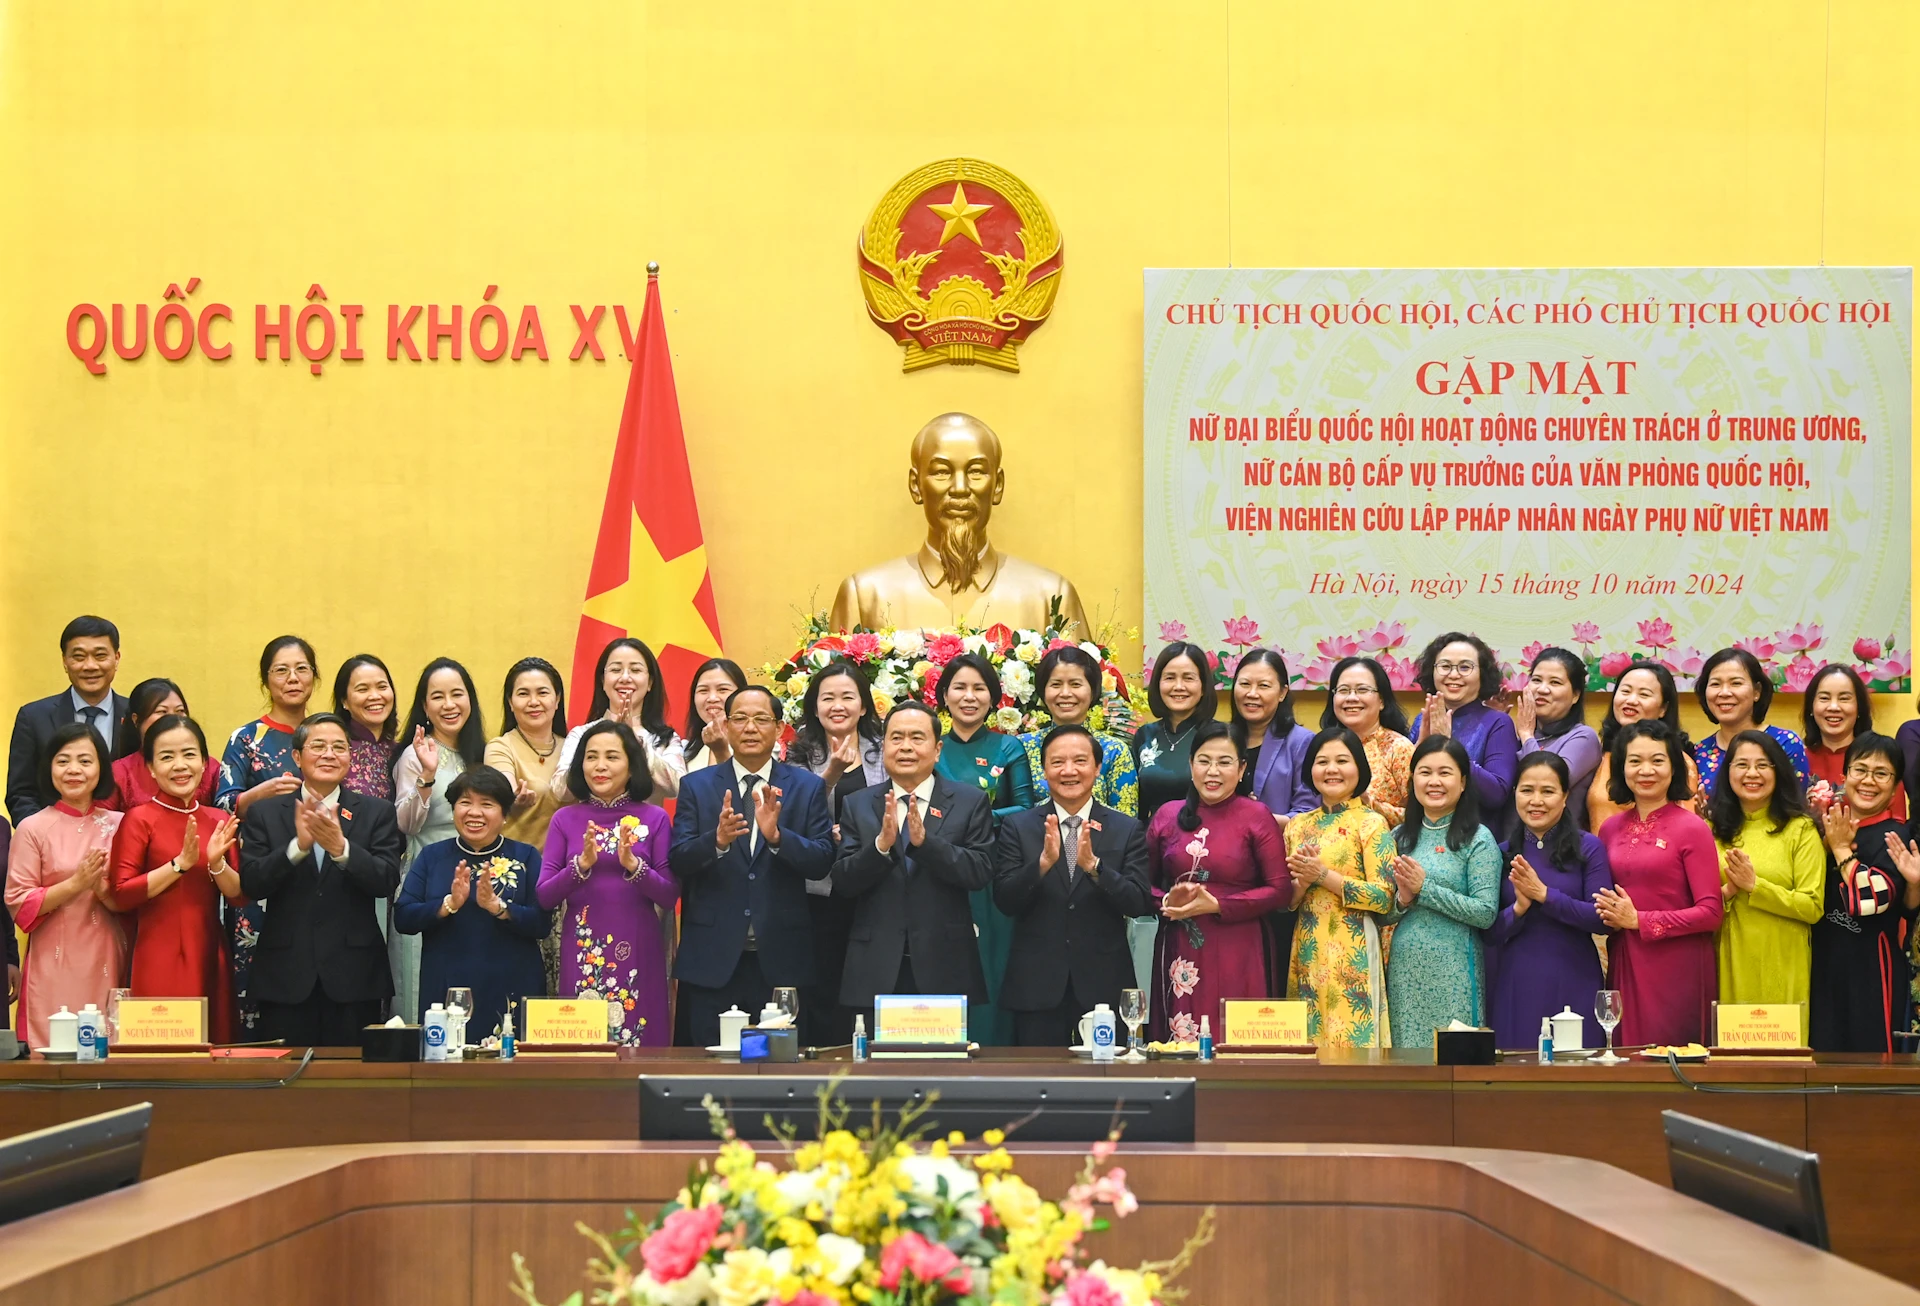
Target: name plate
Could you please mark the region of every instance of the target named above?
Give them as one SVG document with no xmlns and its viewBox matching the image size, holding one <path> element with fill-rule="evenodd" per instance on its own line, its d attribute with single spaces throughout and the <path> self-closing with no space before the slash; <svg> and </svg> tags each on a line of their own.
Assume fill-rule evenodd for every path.
<svg viewBox="0 0 1920 1306">
<path fill-rule="evenodd" d="M 1218 1044 L 1240 1047 L 1311 1047 L 1307 1031 L 1308 1010 L 1305 1001 L 1242 999 L 1223 999 L 1221 1003 L 1220 1033 L 1216 1040 Z"/>
<path fill-rule="evenodd" d="M 1804 1046 L 1802 1030 L 1802 1005 L 1795 1003 L 1769 1004 L 1735 1004 L 1723 1002 L 1717 1005 L 1717 1046 L 1730 1049 L 1795 1049 Z"/>
<path fill-rule="evenodd" d="M 118 1010 L 119 1029 L 115 1043 L 130 1045 L 202 1045 L 207 1043 L 207 999 L 203 997 L 159 998 L 128 998 L 120 999 Z"/>
<path fill-rule="evenodd" d="M 964 994 L 949 995 L 877 995 L 875 999 L 874 1038 L 875 1042 L 968 1045 L 968 1000 Z"/>
<path fill-rule="evenodd" d="M 525 1010 L 525 1042 L 530 1044 L 599 1045 L 608 1042 L 607 1001 L 597 998 L 574 997 L 570 998 L 526 998 L 523 1003 Z"/>
</svg>

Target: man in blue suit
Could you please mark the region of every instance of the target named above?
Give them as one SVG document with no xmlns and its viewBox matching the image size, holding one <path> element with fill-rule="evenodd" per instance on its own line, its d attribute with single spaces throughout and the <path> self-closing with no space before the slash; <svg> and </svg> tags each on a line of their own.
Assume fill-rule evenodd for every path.
<svg viewBox="0 0 1920 1306">
<path fill-rule="evenodd" d="M 726 702 L 725 726 L 732 755 L 728 761 L 693 772 L 680 781 L 669 862 L 682 891 L 682 934 L 674 970 L 689 1032 L 696 1046 L 719 1043 L 719 1013 L 735 1005 L 756 1018 L 775 987 L 797 987 L 814 981 L 813 947 L 805 881 L 829 877 L 835 858 L 824 784 L 807 769 L 773 760 L 782 720 L 778 702 L 765 687 L 751 686 L 735 691 Z"/>
</svg>

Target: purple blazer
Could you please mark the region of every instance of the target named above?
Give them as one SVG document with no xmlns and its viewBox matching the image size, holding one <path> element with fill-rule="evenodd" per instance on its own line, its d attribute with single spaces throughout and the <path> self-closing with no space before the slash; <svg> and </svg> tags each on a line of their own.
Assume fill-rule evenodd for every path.
<svg viewBox="0 0 1920 1306">
<path fill-rule="evenodd" d="M 1319 806 L 1320 799 L 1302 765 L 1307 748 L 1315 733 L 1297 724 L 1284 736 L 1276 735 L 1271 728 L 1263 738 L 1248 794 L 1264 804 L 1272 814 L 1289 816 L 1310 811 Z"/>
</svg>

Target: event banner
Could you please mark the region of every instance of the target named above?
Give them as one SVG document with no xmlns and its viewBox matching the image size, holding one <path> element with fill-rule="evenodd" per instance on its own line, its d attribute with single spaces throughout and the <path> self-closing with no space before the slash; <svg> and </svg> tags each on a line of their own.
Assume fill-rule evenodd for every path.
<svg viewBox="0 0 1920 1306">
<path fill-rule="evenodd" d="M 1475 631 L 1498 651 L 1512 681 L 1542 643 L 1579 651 L 1597 688 L 1636 655 L 1664 660 L 1686 684 L 1711 650 L 1735 643 L 1757 653 L 1778 686 L 1795 691 L 1826 661 L 1854 663 L 1875 687 L 1905 690 L 1909 673 L 1911 268 L 1500 270 L 1148 269 L 1144 304 L 1145 606 L 1149 650 L 1183 637 L 1220 651 L 1224 663 L 1255 643 L 1283 650 L 1297 686 L 1321 687 L 1334 660 L 1356 652 L 1380 658 L 1398 687 L 1412 687 L 1419 647 L 1446 630 Z"/>
</svg>

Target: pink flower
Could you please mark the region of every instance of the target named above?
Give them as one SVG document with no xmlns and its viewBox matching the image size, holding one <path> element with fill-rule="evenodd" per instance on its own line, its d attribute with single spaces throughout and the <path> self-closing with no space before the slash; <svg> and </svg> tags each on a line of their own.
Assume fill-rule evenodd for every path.
<svg viewBox="0 0 1920 1306">
<path fill-rule="evenodd" d="M 1176 1012 L 1171 1017 L 1169 1023 L 1169 1032 L 1171 1040 L 1175 1042 L 1197 1042 L 1199 1037 L 1199 1028 L 1197 1020 L 1190 1014 L 1185 1012 Z"/>
<path fill-rule="evenodd" d="M 1788 693 L 1803 693 L 1811 683 L 1818 666 L 1813 660 L 1803 653 L 1790 662 L 1786 669 L 1783 687 Z"/>
<path fill-rule="evenodd" d="M 1189 632 L 1183 622 L 1177 621 L 1165 621 L 1159 624 L 1159 639 L 1164 643 L 1186 642 Z"/>
<path fill-rule="evenodd" d="M 1067 1281 L 1062 1292 L 1052 1299 L 1055 1306 L 1124 1306 L 1124 1298 L 1100 1276 L 1090 1272 L 1080 1271 Z"/>
<path fill-rule="evenodd" d="M 1520 658 L 1522 662 L 1530 666 L 1546 647 L 1542 641 L 1536 641 L 1523 647 L 1520 652 Z"/>
<path fill-rule="evenodd" d="M 1245 654 L 1235 654 L 1219 662 L 1219 669 L 1222 674 L 1229 679 L 1236 675 L 1239 666 Z"/>
<path fill-rule="evenodd" d="M 1861 637 L 1854 642 L 1852 652 L 1858 662 L 1871 662 L 1881 655 L 1882 647 L 1879 641 L 1869 637 Z"/>
<path fill-rule="evenodd" d="M 964 651 L 964 645 L 960 636 L 950 633 L 946 633 L 936 636 L 927 643 L 926 659 L 937 666 L 943 666 Z"/>
<path fill-rule="evenodd" d="M 1890 687 L 1894 687 L 1907 676 L 1911 669 L 1910 662 L 1890 649 L 1885 659 L 1874 665 L 1869 680 L 1885 683 Z"/>
<path fill-rule="evenodd" d="M 1176 958 L 1168 969 L 1175 998 L 1186 997 L 1196 990 L 1199 977 L 1198 967 L 1189 958 Z"/>
<path fill-rule="evenodd" d="M 1583 621 L 1574 623 L 1572 629 L 1572 635 L 1575 643 L 1583 645 L 1590 645 L 1597 642 L 1600 638 L 1601 632 L 1596 623 Z"/>
<path fill-rule="evenodd" d="M 1308 688 L 1324 688 L 1334 661 L 1323 656 L 1301 665 L 1289 660 L 1289 667 L 1297 667 L 1294 678 L 1300 686 Z"/>
<path fill-rule="evenodd" d="M 655 1282 L 664 1284 L 683 1278 L 691 1272 L 710 1248 L 721 1224 L 723 1211 L 719 1204 L 710 1204 L 693 1210 L 682 1209 L 667 1216 L 660 1229 L 644 1239 L 640 1250 L 647 1271 Z"/>
<path fill-rule="evenodd" d="M 1318 641 L 1315 646 L 1316 652 L 1331 662 L 1348 657 L 1360 656 L 1363 651 L 1359 642 L 1351 637 L 1343 636 L 1332 636 Z"/>
<path fill-rule="evenodd" d="M 1658 617 L 1637 623 L 1641 638 L 1636 642 L 1640 645 L 1657 651 L 1669 647 L 1675 642 L 1673 626 L 1666 620 Z"/>
<path fill-rule="evenodd" d="M 1663 659 L 1665 663 L 1676 676 L 1687 677 L 1697 677 L 1706 657 L 1700 650 L 1690 647 L 1673 652 Z"/>
<path fill-rule="evenodd" d="M 1117 1140 L 1110 1136 L 1109 1138 L 1097 1141 L 1091 1145 L 1089 1152 L 1091 1157 L 1097 1161 L 1103 1161 L 1111 1157 L 1117 1152 L 1118 1144 Z"/>
<path fill-rule="evenodd" d="M 1824 632 L 1818 624 L 1796 624 L 1789 629 L 1778 633 L 1775 638 L 1784 650 L 1791 653 L 1807 652 L 1819 648 L 1824 641 Z"/>
<path fill-rule="evenodd" d="M 1257 621 L 1247 616 L 1235 616 L 1224 619 L 1223 625 L 1225 629 L 1224 642 L 1231 646 L 1243 648 L 1254 646 L 1260 642 L 1260 634 Z"/>
<path fill-rule="evenodd" d="M 1397 659 L 1388 654 L 1383 653 L 1376 659 L 1387 673 L 1391 688 L 1397 691 L 1416 689 L 1419 684 L 1419 666 L 1416 658 Z"/>
<path fill-rule="evenodd" d="M 1099 1275 L 1081 1270 L 1068 1280 L 1063 1294 L 1054 1300 L 1066 1306 L 1124 1306 L 1124 1298 Z"/>
<path fill-rule="evenodd" d="M 1362 642 L 1367 650 L 1376 652 L 1390 650 L 1405 642 L 1408 633 L 1402 622 L 1380 622 L 1370 631 L 1363 635 Z"/>
<path fill-rule="evenodd" d="M 857 662 L 862 662 L 870 660 L 878 655 L 879 640 L 877 635 L 866 632 L 860 632 L 848 636 L 846 644 L 846 652 L 849 658 Z"/>
<path fill-rule="evenodd" d="M 936 1284 L 955 1294 L 963 1294 L 971 1290 L 971 1274 L 950 1249 L 941 1244 L 931 1243 L 918 1233 L 908 1232 L 900 1235 L 882 1250 L 878 1285 L 889 1291 L 897 1291 L 904 1275 L 909 1274 L 923 1284 Z"/>
<path fill-rule="evenodd" d="M 1764 662 L 1774 657 L 1778 651 L 1778 645 L 1768 636 L 1756 636 L 1743 640 L 1735 641 L 1732 647 L 1751 653 L 1758 659 Z"/>
<path fill-rule="evenodd" d="M 1600 660 L 1599 667 L 1602 677 L 1610 681 L 1615 679 L 1635 661 L 1632 654 L 1621 652 L 1605 654 Z"/>
<path fill-rule="evenodd" d="M 1505 677 L 1502 683 L 1502 689 L 1510 693 L 1517 693 L 1526 689 L 1530 682 L 1529 674 L 1522 672 L 1516 672 Z"/>
</svg>

